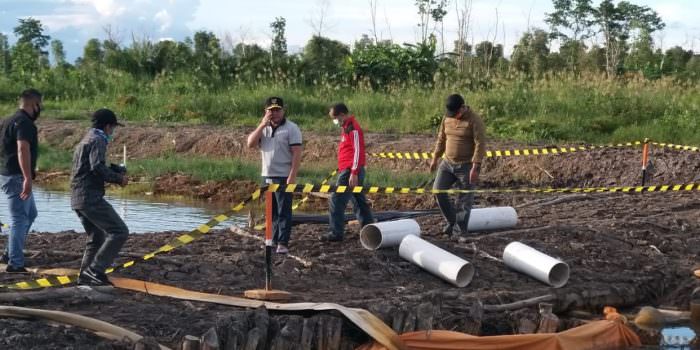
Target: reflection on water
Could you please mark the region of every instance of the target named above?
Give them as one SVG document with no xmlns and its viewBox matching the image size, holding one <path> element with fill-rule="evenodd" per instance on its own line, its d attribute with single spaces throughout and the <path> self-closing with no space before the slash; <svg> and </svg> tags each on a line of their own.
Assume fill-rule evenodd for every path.
<svg viewBox="0 0 700 350">
<path fill-rule="evenodd" d="M 186 204 L 173 202 L 159 201 L 156 197 L 152 200 L 107 196 L 106 198 L 112 205 L 125 222 L 132 233 L 156 232 L 173 230 L 178 231 L 189 231 L 206 222 L 213 216 L 227 211 L 226 206 L 218 210 L 190 203 Z M 71 230 L 78 232 L 85 232 L 76 215 L 70 208 L 70 194 L 65 192 L 49 191 L 34 187 L 34 195 L 39 215 L 32 227 L 32 231 L 41 232 L 57 232 Z M 0 194 L 0 221 L 9 224 L 9 212 L 4 194 Z M 224 224 L 243 223 L 247 221 L 241 216 L 237 216 Z"/>
<path fill-rule="evenodd" d="M 689 327 L 669 327 L 661 330 L 661 338 L 660 347 L 663 349 L 691 349 L 691 342 L 695 339 L 696 335 L 695 331 Z"/>
</svg>

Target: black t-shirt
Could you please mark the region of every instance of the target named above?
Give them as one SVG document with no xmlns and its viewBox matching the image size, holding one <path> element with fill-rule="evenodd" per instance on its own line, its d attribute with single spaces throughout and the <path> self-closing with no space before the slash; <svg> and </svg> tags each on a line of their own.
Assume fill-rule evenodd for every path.
<svg viewBox="0 0 700 350">
<path fill-rule="evenodd" d="M 35 125 L 26 112 L 22 110 L 18 110 L 14 115 L 3 120 L 0 124 L 0 175 L 8 175 L 23 174 L 19 165 L 17 140 L 23 140 L 29 142 L 30 146 L 30 157 L 31 161 L 32 177 L 35 176 L 36 163 L 38 155 L 38 133 Z"/>
</svg>

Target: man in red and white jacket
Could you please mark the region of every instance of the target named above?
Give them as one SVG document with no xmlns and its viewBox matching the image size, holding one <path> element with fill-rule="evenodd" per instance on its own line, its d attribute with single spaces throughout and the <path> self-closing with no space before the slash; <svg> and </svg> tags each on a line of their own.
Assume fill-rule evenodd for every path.
<svg viewBox="0 0 700 350">
<path fill-rule="evenodd" d="M 337 103 L 330 108 L 329 115 L 334 123 L 342 128 L 341 139 L 338 149 L 338 177 L 336 185 L 353 187 L 362 186 L 364 182 L 366 158 L 363 132 L 355 117 L 349 113 L 347 106 L 343 103 Z M 354 212 L 362 227 L 375 221 L 364 194 L 360 193 L 333 193 L 330 200 L 329 211 L 329 219 L 330 231 L 320 237 L 322 241 L 342 241 L 344 236 L 345 212 L 348 201 L 353 200 Z"/>
</svg>

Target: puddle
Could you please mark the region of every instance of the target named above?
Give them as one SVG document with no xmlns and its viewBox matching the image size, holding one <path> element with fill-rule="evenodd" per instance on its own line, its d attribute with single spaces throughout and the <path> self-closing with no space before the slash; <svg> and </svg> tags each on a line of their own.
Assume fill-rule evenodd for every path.
<svg viewBox="0 0 700 350">
<path fill-rule="evenodd" d="M 661 349 L 691 349 L 691 343 L 695 339 L 697 335 L 695 331 L 691 328 L 686 326 L 679 326 L 675 327 L 670 327 L 664 328 L 660 331 L 661 335 L 660 346 Z"/>
<path fill-rule="evenodd" d="M 194 201 L 182 202 L 166 200 L 155 198 L 142 198 L 105 196 L 126 223 L 132 233 L 142 233 L 168 231 L 189 231 L 206 222 L 214 216 L 228 210 L 224 204 L 218 208 L 213 207 L 207 203 L 198 203 Z M 34 195 L 39 214 L 31 229 L 35 232 L 58 232 L 72 230 L 79 232 L 85 232 L 76 215 L 70 208 L 70 193 L 62 191 L 52 191 L 34 187 Z M 0 195 L 0 220 L 4 223 L 9 223 L 7 204 L 3 194 Z M 219 227 L 234 224 L 244 224 L 248 221 L 242 216 L 236 216 Z"/>
</svg>

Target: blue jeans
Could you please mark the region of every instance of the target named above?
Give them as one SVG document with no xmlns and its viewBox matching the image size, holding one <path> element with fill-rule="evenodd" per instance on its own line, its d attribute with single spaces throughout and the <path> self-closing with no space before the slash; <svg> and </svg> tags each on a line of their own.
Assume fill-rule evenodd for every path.
<svg viewBox="0 0 700 350">
<path fill-rule="evenodd" d="M 452 225 L 457 224 L 462 234 L 466 234 L 474 197 L 473 193 L 463 194 L 458 194 L 457 205 L 458 209 L 456 210 L 447 194 L 437 194 L 435 195 L 439 208 L 448 224 Z M 443 159 L 439 165 L 433 187 L 433 189 L 440 190 L 444 190 L 451 189 L 455 184 L 458 189 L 467 189 L 471 190 L 475 187 L 469 183 L 469 174 L 472 167 L 472 163 L 453 164 Z"/>
<path fill-rule="evenodd" d="M 8 242 L 5 251 L 9 258 L 9 265 L 16 267 L 24 267 L 24 256 L 23 251 L 27 234 L 30 228 L 37 216 L 37 211 L 33 195 L 33 192 L 28 199 L 24 200 L 20 199 L 23 183 L 23 176 L 18 174 L 6 176 L 0 174 L 0 184 L 6 196 L 9 210 L 11 227 Z"/>
<path fill-rule="evenodd" d="M 353 200 L 353 208 L 356 218 L 359 220 L 361 227 L 374 223 L 372 212 L 363 193 L 344 193 L 332 193 L 330 200 L 329 211 L 329 222 L 331 233 L 337 237 L 344 237 L 345 211 L 348 201 Z M 336 184 L 338 186 L 348 186 L 351 173 L 349 168 L 340 172 Z M 358 174 L 358 186 L 363 186 L 365 174 L 364 167 L 360 167 Z"/>
<path fill-rule="evenodd" d="M 273 216 L 272 220 L 273 224 L 272 230 L 273 236 L 273 244 L 282 244 L 287 246 L 290 240 L 292 224 L 292 208 L 293 194 L 284 192 L 274 192 L 273 197 L 272 206 Z M 273 183 L 278 184 L 286 184 L 287 178 L 285 177 L 264 177 L 265 184 Z"/>
</svg>

